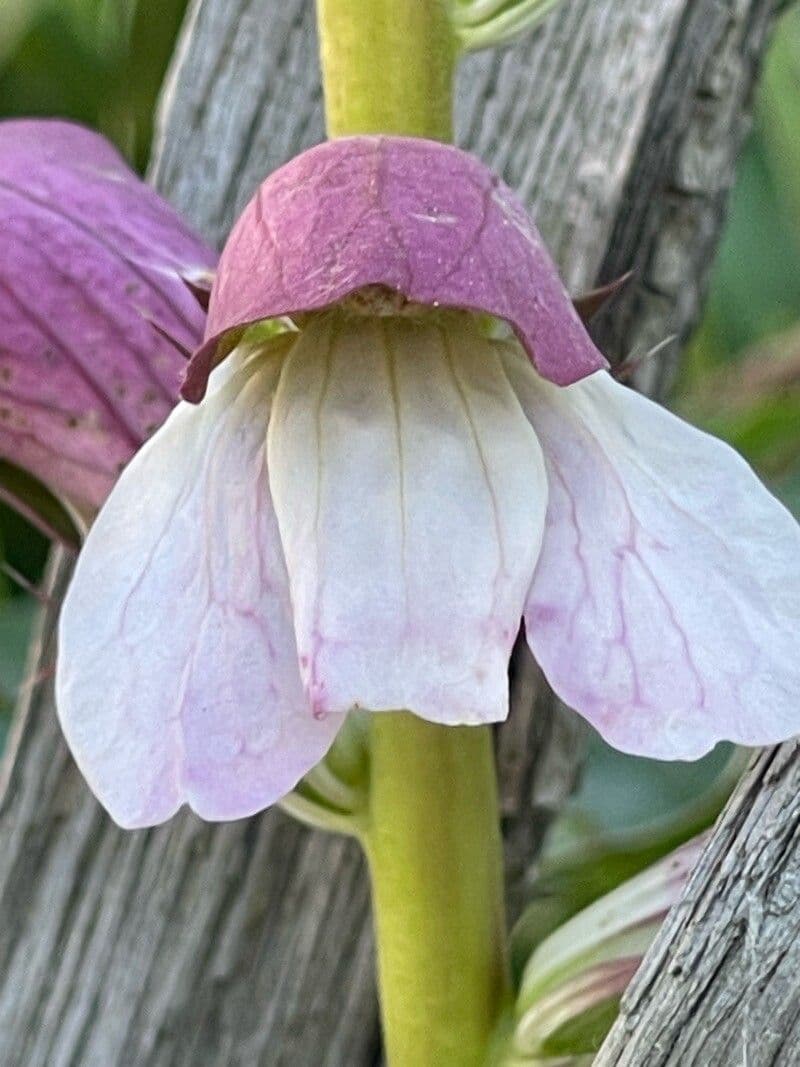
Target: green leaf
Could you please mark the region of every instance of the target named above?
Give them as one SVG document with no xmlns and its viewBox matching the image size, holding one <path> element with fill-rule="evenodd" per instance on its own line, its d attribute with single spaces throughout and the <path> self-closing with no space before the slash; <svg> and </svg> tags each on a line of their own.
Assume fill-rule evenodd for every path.
<svg viewBox="0 0 800 1067">
<path fill-rule="evenodd" d="M 117 0 L 106 0 L 109 19 L 116 18 L 116 32 L 120 41 L 120 58 L 117 73 L 117 90 L 103 113 L 100 129 L 119 144 L 135 167 L 143 171 L 147 165 L 152 140 L 155 105 L 186 9 L 187 0 L 137 0 L 121 8 Z"/>
<path fill-rule="evenodd" d="M 49 538 L 60 543 L 72 551 L 77 551 L 80 547 L 82 539 L 76 523 L 62 504 L 48 489 L 32 476 L 5 460 L 0 460 L 0 499 L 9 505 Z"/>
<path fill-rule="evenodd" d="M 16 596 L 0 601 L 0 752 L 4 745 L 11 712 L 15 704 L 18 690 L 24 678 L 28 643 L 35 617 L 37 605 L 31 596 Z"/>
<path fill-rule="evenodd" d="M 757 114 L 770 167 L 775 176 L 779 194 L 789 208 L 797 230 L 800 234 L 800 139 L 797 134 L 800 129 L 800 8 L 794 3 L 780 21 L 765 67 Z"/>
<path fill-rule="evenodd" d="M 27 31 L 18 38 L 0 70 L 0 113 L 7 115 L 56 115 L 94 124 L 100 101 L 107 98 L 113 90 L 113 70 L 106 58 L 92 43 L 86 41 L 72 13 L 66 8 L 62 10 L 51 4 L 41 6 L 37 18 L 32 19 Z"/>
</svg>

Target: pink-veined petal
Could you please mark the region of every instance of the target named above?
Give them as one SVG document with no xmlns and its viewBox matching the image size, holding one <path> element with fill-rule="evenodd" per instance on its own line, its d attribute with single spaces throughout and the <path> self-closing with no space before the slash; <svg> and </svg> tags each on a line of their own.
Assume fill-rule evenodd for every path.
<svg viewBox="0 0 800 1067">
<path fill-rule="evenodd" d="M 405 708 L 431 721 L 455 724 L 502 720 L 508 712 L 507 666 L 541 540 L 545 502 L 545 477 L 541 451 L 502 370 L 497 344 L 481 338 L 475 328 L 456 317 L 445 321 L 327 316 L 309 325 L 288 358 L 275 399 L 268 437 L 270 480 L 288 568 L 302 674 L 315 709 L 339 713 L 356 706 L 376 711 Z"/>
<path fill-rule="evenodd" d="M 586 717 L 617 749 L 664 759 L 697 758 L 723 738 L 751 746 L 778 742 L 800 731 L 800 527 L 733 450 L 613 380 L 605 371 L 563 390 L 537 378 L 517 355 L 507 368 L 543 447 L 551 487 L 544 542 L 525 611 L 527 639 L 555 692 Z"/>
<path fill-rule="evenodd" d="M 123 465 L 176 404 L 185 358 L 164 334 L 188 350 L 201 338 L 206 315 L 187 285 L 208 275 L 217 258 L 166 203 L 131 171 L 117 151 L 98 134 L 65 122 L 37 120 L 13 120 L 0 123 L 0 455 L 32 474 L 84 512 L 94 512 L 106 497 Z"/>
<path fill-rule="evenodd" d="M 300 682 L 285 568 L 266 472 L 266 427 L 281 356 L 290 342 L 281 340 L 272 358 L 261 357 L 232 373 L 199 407 L 181 404 L 126 469 L 90 531 L 62 610 L 57 681 L 57 706 L 67 740 L 92 789 L 120 825 L 134 827 L 160 823 L 187 801 L 203 818 L 218 820 L 248 816 L 280 798 L 323 756 L 341 723 L 336 716 L 314 719 Z"/>
</svg>

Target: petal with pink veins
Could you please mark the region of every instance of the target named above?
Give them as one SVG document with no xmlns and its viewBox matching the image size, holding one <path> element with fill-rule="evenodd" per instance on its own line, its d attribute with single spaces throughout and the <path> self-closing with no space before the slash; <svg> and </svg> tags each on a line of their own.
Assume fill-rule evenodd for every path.
<svg viewBox="0 0 800 1067">
<path fill-rule="evenodd" d="M 555 692 L 590 721 L 612 745 L 625 751 L 664 759 L 696 759 L 723 738 L 748 745 L 772 744 L 800 732 L 800 569 L 800 528 L 736 452 L 602 373 L 562 390 L 540 379 L 518 355 L 507 364 L 509 375 L 542 445 L 551 487 L 543 546 L 525 610 L 526 638 Z"/>
<path fill-rule="evenodd" d="M 486 340 L 465 316 L 386 319 L 332 314 L 309 323 L 287 360 L 276 395 L 268 438 L 270 479 L 289 574 L 301 671 L 316 710 L 340 713 L 354 706 L 374 710 L 407 709 L 431 721 L 452 724 L 503 720 L 508 712 L 508 663 L 541 540 L 547 490 L 541 450 L 501 367 L 498 343 Z"/>
<path fill-rule="evenodd" d="M 339 716 L 313 717 L 303 692 L 298 667 L 285 567 L 266 472 L 266 434 L 271 402 L 282 358 L 292 339 L 274 341 L 271 356 L 262 355 L 237 368 L 235 355 L 221 371 L 224 379 L 199 407 L 181 404 L 126 469 L 90 531 L 62 610 L 56 696 L 63 729 L 77 762 L 97 796 L 121 826 L 140 827 L 165 821 L 185 802 L 207 820 L 245 817 L 280 799 L 324 755 L 340 725 Z"/>
</svg>

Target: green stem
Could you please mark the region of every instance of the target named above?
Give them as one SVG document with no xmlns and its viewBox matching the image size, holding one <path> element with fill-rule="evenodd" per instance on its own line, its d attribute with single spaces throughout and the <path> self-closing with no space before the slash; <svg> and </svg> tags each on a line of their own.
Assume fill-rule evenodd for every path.
<svg viewBox="0 0 800 1067">
<path fill-rule="evenodd" d="M 358 134 L 381 133 L 423 137 L 447 141 L 452 139 L 452 92 L 457 46 L 445 0 L 317 0 L 328 135 L 334 137 Z"/>
<path fill-rule="evenodd" d="M 369 821 L 364 840 L 372 878 L 385 1046 L 391 1067 L 478 1067 L 486 1063 L 491 1036 L 509 997 L 502 873 L 502 852 L 492 737 L 490 727 L 449 727 L 430 724 L 406 712 L 373 714 L 371 728 L 371 784 Z"/>
</svg>

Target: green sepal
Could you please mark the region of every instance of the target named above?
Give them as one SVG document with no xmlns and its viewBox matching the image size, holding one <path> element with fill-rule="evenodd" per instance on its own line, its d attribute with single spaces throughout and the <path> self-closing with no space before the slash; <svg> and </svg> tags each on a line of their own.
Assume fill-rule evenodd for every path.
<svg viewBox="0 0 800 1067">
<path fill-rule="evenodd" d="M 370 769 L 367 713 L 351 712 L 326 756 L 280 803 L 282 809 L 306 825 L 361 838 L 368 818 Z"/>
</svg>

